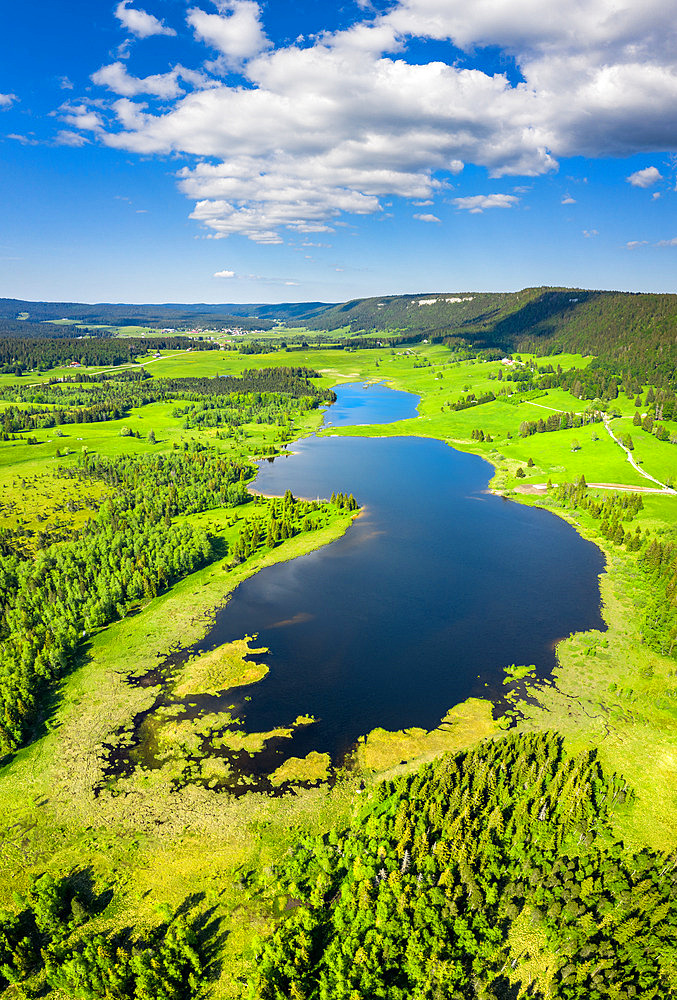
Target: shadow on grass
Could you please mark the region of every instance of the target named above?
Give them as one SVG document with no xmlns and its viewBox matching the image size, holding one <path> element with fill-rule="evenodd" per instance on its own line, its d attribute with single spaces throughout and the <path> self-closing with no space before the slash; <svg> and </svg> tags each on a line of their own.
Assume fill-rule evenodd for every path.
<svg viewBox="0 0 677 1000">
<path fill-rule="evenodd" d="M 10 766 L 23 749 L 57 729 L 61 724 L 56 721 L 56 714 L 61 702 L 67 678 L 91 660 L 92 638 L 99 633 L 117 622 L 120 619 L 114 619 L 77 643 L 75 650 L 68 658 L 68 663 L 61 676 L 50 686 L 48 682 L 42 681 L 38 690 L 32 719 L 19 746 L 0 757 L 0 770 Z M 227 555 L 228 547 L 227 542 L 217 535 L 210 535 L 211 549 L 210 556 L 204 563 L 185 575 L 174 580 L 159 593 L 166 593 L 192 573 L 196 573 L 223 559 Z M 125 618 L 138 616 L 145 608 L 145 604 L 136 602 L 125 613 Z"/>
<path fill-rule="evenodd" d="M 92 865 L 72 871 L 65 879 L 64 884 L 66 894 L 71 900 L 77 898 L 84 906 L 88 914 L 92 917 L 101 915 L 111 902 L 114 894 L 110 888 L 97 892 L 96 884 L 94 878 L 94 873 Z"/>
<path fill-rule="evenodd" d="M 62 723 L 56 722 L 56 714 L 61 702 L 66 678 L 81 666 L 85 665 L 91 658 L 91 640 L 87 640 L 79 645 L 69 667 L 55 685 L 50 688 L 43 682 L 36 703 L 36 710 L 32 725 L 28 728 L 20 746 L 0 757 L 0 770 L 10 766 L 24 749 L 59 728 Z"/>
</svg>

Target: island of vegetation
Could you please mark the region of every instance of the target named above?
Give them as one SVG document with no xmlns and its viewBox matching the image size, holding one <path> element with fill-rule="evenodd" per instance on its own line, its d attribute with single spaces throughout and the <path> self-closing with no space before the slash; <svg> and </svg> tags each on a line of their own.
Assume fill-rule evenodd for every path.
<svg viewBox="0 0 677 1000">
<path fill-rule="evenodd" d="M 96 307 L 3 300 L 0 304 L 0 629 L 0 825 L 0 994 L 4 997 L 300 1000 L 445 997 L 663 1000 L 677 991 L 677 724 L 677 297 L 529 288 L 513 295 L 458 293 L 283 307 L 213 307 L 199 316 L 189 307 Z M 508 668 L 501 702 L 474 698 L 459 706 L 440 705 L 437 728 L 366 732 L 345 762 L 316 751 L 275 764 L 271 748 L 313 729 L 313 717 L 280 718 L 269 731 L 251 732 L 242 724 L 242 702 L 267 673 L 266 651 L 252 634 L 211 650 L 200 647 L 215 614 L 240 582 L 267 566 L 326 545 L 349 529 L 361 502 L 342 481 L 326 499 L 258 496 L 250 490 L 258 459 L 283 454 L 291 442 L 318 429 L 337 383 L 378 380 L 421 396 L 418 417 L 391 425 L 331 429 L 332 434 L 428 436 L 483 456 L 496 468 L 491 489 L 520 503 L 543 506 L 569 521 L 605 552 L 607 568 L 600 581 L 606 630 L 573 635 L 560 643 L 554 676 L 540 681 L 527 663 Z M 229 704 L 225 711 L 208 707 L 216 696 Z"/>
</svg>

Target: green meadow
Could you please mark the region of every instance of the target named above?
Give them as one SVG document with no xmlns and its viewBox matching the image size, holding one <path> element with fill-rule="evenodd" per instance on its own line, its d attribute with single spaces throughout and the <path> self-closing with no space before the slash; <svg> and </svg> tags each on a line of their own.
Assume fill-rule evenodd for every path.
<svg viewBox="0 0 677 1000">
<path fill-rule="evenodd" d="M 586 482 L 649 487 L 600 423 L 520 437 L 520 424 L 557 411 L 581 413 L 587 404 L 559 388 L 521 394 L 517 383 L 497 379 L 502 362 L 459 361 L 442 345 L 417 345 L 409 348 L 365 350 L 306 349 L 245 356 L 236 351 L 166 352 L 144 364 L 153 377 L 236 375 L 248 369 L 307 365 L 319 371 L 325 388 L 351 381 L 382 381 L 420 396 L 419 417 L 396 424 L 331 430 L 331 434 L 431 436 L 487 459 L 490 487 L 517 502 L 546 506 L 604 549 L 608 566 L 601 583 L 606 632 L 569 636 L 558 645 L 558 666 L 552 684 L 537 684 L 519 664 L 506 679 L 506 709 L 475 699 L 460 706 L 441 705 L 437 729 L 365 733 L 352 762 L 327 784 L 328 762 L 319 754 L 288 761 L 275 780 L 295 785 L 294 794 L 271 795 L 253 791 L 236 797 L 216 793 L 209 783 L 225 776 L 220 758 L 206 756 L 196 765 L 192 752 L 208 731 L 177 729 L 171 716 L 153 711 L 161 683 L 135 684 L 171 655 L 196 643 L 237 584 L 273 561 L 298 557 L 349 530 L 352 514 L 325 506 L 318 526 L 234 566 L 225 554 L 158 595 L 136 603 L 126 617 L 94 632 L 83 643 L 76 668 L 62 679 L 34 741 L 6 760 L 0 772 L 0 905 L 11 905 L 14 891 L 24 891 L 36 874 L 91 870 L 97 881 L 115 890 L 114 903 L 95 919 L 100 930 L 154 926 L 159 901 L 178 907 L 189 892 L 196 895 L 198 909 L 219 919 L 223 932 L 221 969 L 208 987 L 215 1000 L 243 997 L 261 936 L 281 913 L 269 868 L 302 834 L 318 834 L 349 821 L 358 786 L 409 771 L 445 752 L 500 739 L 509 727 L 523 731 L 558 730 L 572 750 L 595 748 L 605 766 L 623 775 L 635 790 L 635 800 L 615 818 L 616 832 L 631 845 L 673 850 L 677 847 L 677 741 L 674 660 L 652 652 L 641 640 L 641 617 L 650 595 L 634 554 L 609 542 L 588 512 L 563 508 L 551 490 L 537 496 L 517 491 L 533 484 Z M 251 459 L 319 428 L 319 410 L 299 414 L 288 434 L 267 423 L 244 424 L 233 438 L 217 436 L 215 428 L 185 429 L 175 400 L 134 408 L 119 420 L 64 425 L 0 442 L 0 527 L 35 532 L 51 527 L 67 532 L 81 526 L 110 492 L 104 484 L 59 476 L 59 469 L 73 466 L 84 451 L 107 457 L 167 453 L 200 442 L 232 459 Z M 237 686 L 263 675 L 256 660 L 256 637 L 244 636 L 210 660 L 196 659 L 166 681 L 183 694 Z M 610 425 L 616 435 L 632 435 L 635 461 L 658 480 L 677 482 L 677 446 L 633 426 L 634 402 L 620 393 Z M 183 517 L 218 538 L 221 551 L 229 551 L 246 523 L 267 515 L 264 499 L 235 508 L 218 508 Z M 130 743 L 136 716 L 151 712 L 149 726 L 167 758 L 158 766 L 136 765 L 128 774 L 111 773 L 108 755 Z M 655 537 L 673 538 L 677 518 L 677 495 L 647 493 L 635 523 Z M 33 376 L 0 376 L 0 389 L 74 374 L 68 368 Z M 449 407 L 469 394 L 497 393 L 500 387 L 513 393 L 460 411 Z M 279 719 L 279 730 L 257 734 L 251 748 L 313 719 Z M 591 360 L 574 354 L 537 360 L 566 368 L 583 367 Z M 245 748 L 236 720 L 227 720 L 222 739 Z M 176 776 L 198 765 L 201 779 L 176 787 Z M 211 720 L 212 732 L 223 731 L 223 720 Z M 477 429 L 493 440 L 475 440 Z"/>
</svg>

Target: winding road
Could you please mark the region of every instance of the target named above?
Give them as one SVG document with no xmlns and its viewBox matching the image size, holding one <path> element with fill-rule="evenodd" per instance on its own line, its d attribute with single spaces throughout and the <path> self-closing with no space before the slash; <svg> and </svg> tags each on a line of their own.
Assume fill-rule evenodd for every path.
<svg viewBox="0 0 677 1000">
<path fill-rule="evenodd" d="M 630 451 L 614 434 L 610 426 L 610 419 L 605 413 L 603 416 L 603 423 L 607 432 L 614 442 L 626 453 L 627 459 L 635 470 L 644 478 L 649 480 L 658 486 L 659 490 L 651 490 L 651 492 L 660 492 L 672 495 L 677 495 L 677 490 L 668 486 L 649 474 L 640 467 L 634 459 Z M 588 483 L 589 486 L 603 488 L 633 489 L 632 487 L 624 486 L 620 484 L 606 484 Z M 528 400 L 527 402 L 531 405 L 561 413 L 566 411 Z M 649 491 L 649 488 L 643 487 L 636 488 L 643 491 Z M 540 488 L 542 484 L 534 484 L 535 488 Z"/>
<path fill-rule="evenodd" d="M 615 436 L 610 426 L 610 418 L 604 414 L 603 419 L 604 427 L 609 435 L 615 442 L 626 454 L 628 460 L 634 469 L 643 477 L 658 485 L 662 491 L 673 495 L 677 493 L 676 491 L 649 474 L 638 466 L 632 455 L 630 450 Z"/>
</svg>

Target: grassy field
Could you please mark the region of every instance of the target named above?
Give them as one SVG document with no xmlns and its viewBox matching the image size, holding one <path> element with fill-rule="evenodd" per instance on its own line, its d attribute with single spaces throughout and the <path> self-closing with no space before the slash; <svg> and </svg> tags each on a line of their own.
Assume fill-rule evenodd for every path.
<svg viewBox="0 0 677 1000">
<path fill-rule="evenodd" d="M 320 832 L 348 822 L 357 785 L 410 769 L 440 753 L 500 737 L 505 725 L 561 731 L 572 748 L 594 747 L 607 767 L 624 775 L 637 792 L 634 804 L 620 814 L 618 832 L 629 844 L 677 848 L 677 750 L 675 662 L 651 653 L 639 638 L 639 620 L 648 594 L 635 557 L 601 539 L 598 523 L 582 511 L 568 512 L 546 497 L 515 493 L 517 485 L 577 480 L 646 486 L 601 424 L 520 438 L 520 423 L 557 410 L 580 412 L 586 404 L 558 388 L 525 399 L 519 394 L 456 412 L 448 407 L 462 396 L 498 390 L 500 362 L 454 361 L 446 347 L 425 345 L 397 350 L 344 351 L 317 349 L 250 356 L 233 351 L 166 353 L 147 368 L 155 376 L 237 374 L 251 367 L 310 365 L 322 373 L 322 385 L 379 380 L 421 396 L 418 418 L 393 424 L 330 433 L 431 436 L 485 457 L 497 469 L 491 487 L 522 503 L 547 505 L 607 552 L 607 572 L 601 580 L 606 632 L 571 636 L 558 646 L 559 665 L 552 684 L 537 684 L 517 671 L 506 686 L 512 710 L 499 721 L 489 702 L 474 700 L 461 706 L 441 705 L 437 729 L 363 734 L 352 764 L 331 786 L 301 787 L 326 777 L 328 761 L 320 753 L 285 762 L 274 780 L 300 783 L 295 795 L 246 794 L 237 798 L 215 793 L 205 782 L 174 788 L 178 750 L 161 768 L 136 767 L 131 774 L 116 778 L 107 772 L 108 747 L 125 745 L 135 717 L 153 707 L 159 687 L 134 684 L 167 656 L 200 640 L 215 613 L 239 582 L 271 562 L 300 555 L 341 535 L 350 525 L 350 515 L 336 512 L 319 531 L 305 533 L 233 569 L 225 558 L 203 568 L 88 640 L 77 669 L 64 679 L 41 735 L 0 769 L 0 904 L 8 905 L 36 873 L 91 869 L 97 880 L 115 889 L 115 901 L 96 921 L 103 928 L 155 924 L 159 901 L 179 905 L 189 892 L 199 894 L 199 907 L 220 917 L 224 935 L 221 977 L 209 987 L 216 1000 L 242 997 L 256 939 L 277 913 L 267 867 L 303 832 Z M 84 448 L 106 455 L 168 451 L 193 437 L 236 457 L 256 456 L 264 447 L 281 445 L 276 427 L 247 425 L 238 439 L 217 440 L 214 430 L 184 431 L 171 403 L 152 403 L 112 422 L 61 426 L 62 436 L 36 431 L 38 442 L 0 441 L 0 526 L 42 530 L 49 526 L 78 527 L 105 496 L 106 488 L 54 476 L 60 465 L 73 464 Z M 257 640 L 242 636 L 236 644 L 187 662 L 173 679 L 176 694 L 188 695 L 254 681 L 264 670 L 251 656 Z M 615 434 L 632 434 L 635 459 L 656 478 L 677 480 L 677 448 L 633 426 L 634 402 L 622 396 L 615 402 L 621 415 L 610 422 Z M 636 522 L 653 533 L 671 534 L 677 523 L 677 495 L 647 495 Z M 190 518 L 230 544 L 245 520 L 260 514 L 255 503 L 240 508 L 211 510 Z M 157 717 L 163 746 L 181 747 L 200 733 L 171 730 L 171 719 Z M 316 410 L 295 424 L 295 437 L 318 428 L 321 415 Z M 565 355 L 548 360 L 565 368 L 584 366 L 590 359 Z M 0 376 L 0 386 L 55 377 L 54 371 L 39 377 Z M 202 776 L 219 776 L 218 759 L 204 758 Z M 280 719 L 281 729 L 312 722 L 302 719 Z M 491 443 L 470 438 L 476 428 L 493 437 Z M 125 425 L 140 433 L 139 439 L 119 434 Z M 262 747 L 271 733 L 254 734 Z"/>
<path fill-rule="evenodd" d="M 19 528 L 33 532 L 80 526 L 107 494 L 103 485 L 57 478 L 58 468 L 74 466 L 84 451 L 111 456 L 125 454 L 140 455 L 167 451 L 193 441 L 203 440 L 232 457 L 249 459 L 268 452 L 270 448 L 279 449 L 285 441 L 307 434 L 318 427 L 322 418 L 319 410 L 298 414 L 290 431 L 283 436 L 279 428 L 265 424 L 245 424 L 239 427 L 236 439 L 216 438 L 216 428 L 183 430 L 181 419 L 172 415 L 182 401 L 176 400 L 169 402 L 157 402 L 133 409 L 123 417 L 105 422 L 70 424 L 22 435 L 19 440 L 0 442 L 0 528 Z M 155 444 L 148 440 L 151 430 L 155 436 Z M 139 437 L 123 434 L 123 430 L 130 430 Z M 36 443 L 26 443 L 30 436 Z"/>
</svg>

